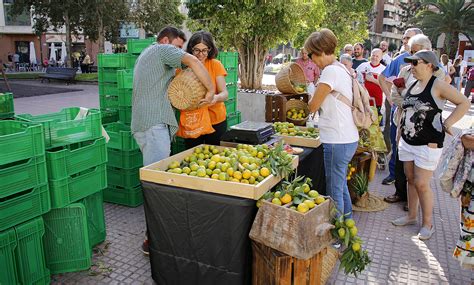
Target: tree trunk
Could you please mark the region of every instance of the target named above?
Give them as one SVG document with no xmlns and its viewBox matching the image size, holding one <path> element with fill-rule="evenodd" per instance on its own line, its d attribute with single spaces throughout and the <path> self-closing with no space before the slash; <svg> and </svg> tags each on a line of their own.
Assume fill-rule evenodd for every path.
<svg viewBox="0 0 474 285">
<path fill-rule="evenodd" d="M 98 52 L 100 53 L 104 53 L 104 44 L 105 40 L 104 35 L 104 31 L 102 10 L 103 6 L 97 5 L 98 25 L 98 29 L 99 33 L 98 38 Z"/>
<path fill-rule="evenodd" d="M 66 10 L 64 15 L 66 34 L 66 50 L 67 54 L 66 61 L 66 67 L 70 67 L 72 66 L 71 61 L 71 41 L 72 43 L 71 34 L 70 20 L 69 18 L 68 11 Z"/>
<path fill-rule="evenodd" d="M 239 56 L 240 60 L 240 72 L 241 88 L 246 89 L 262 89 L 262 82 L 264 66 L 265 55 L 267 52 L 267 48 L 261 46 L 261 42 L 259 37 L 255 36 L 244 41 L 242 45 L 238 47 Z"/>
</svg>

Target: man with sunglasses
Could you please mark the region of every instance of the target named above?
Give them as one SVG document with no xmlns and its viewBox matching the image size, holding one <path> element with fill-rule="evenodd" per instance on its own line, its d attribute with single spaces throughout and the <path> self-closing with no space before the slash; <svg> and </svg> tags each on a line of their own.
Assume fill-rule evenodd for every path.
<svg viewBox="0 0 474 285">
<path fill-rule="evenodd" d="M 391 147 L 391 158 L 389 164 L 389 175 L 381 183 L 385 185 L 390 185 L 395 183 L 396 193 L 392 195 L 384 198 L 385 201 L 390 203 L 401 202 L 406 202 L 406 192 L 407 194 L 406 178 L 403 171 L 403 165 L 400 161 L 399 164 L 398 171 L 396 171 L 397 153 L 396 133 L 397 127 L 392 119 L 397 106 L 392 103 L 391 93 L 392 81 L 397 77 L 402 67 L 407 64 L 403 61 L 406 57 L 410 56 L 408 43 L 411 37 L 423 33 L 419 28 L 411 28 L 406 30 L 403 36 L 403 46 L 404 52 L 398 56 L 389 64 L 378 78 L 380 86 L 386 97 L 386 118 L 390 117 L 390 120 L 386 120 L 384 131 L 384 135 L 386 138 L 389 134 Z"/>
</svg>

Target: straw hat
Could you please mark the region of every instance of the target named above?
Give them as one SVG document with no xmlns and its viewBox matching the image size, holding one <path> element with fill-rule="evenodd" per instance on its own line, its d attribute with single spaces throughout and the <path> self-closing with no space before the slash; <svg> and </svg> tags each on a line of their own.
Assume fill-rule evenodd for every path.
<svg viewBox="0 0 474 285">
<path fill-rule="evenodd" d="M 199 108 L 199 101 L 205 97 L 207 90 L 205 86 L 201 82 L 190 68 L 187 68 L 179 73 L 175 77 L 170 84 L 168 88 L 168 97 L 171 103 L 176 109 L 183 110 L 193 110 Z"/>
</svg>

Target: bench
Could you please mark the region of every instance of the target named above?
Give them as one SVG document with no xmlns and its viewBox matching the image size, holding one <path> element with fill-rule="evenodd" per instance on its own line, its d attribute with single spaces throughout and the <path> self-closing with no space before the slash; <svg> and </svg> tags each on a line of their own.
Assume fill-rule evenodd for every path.
<svg viewBox="0 0 474 285">
<path fill-rule="evenodd" d="M 76 68 L 53 67 L 48 67 L 46 70 L 45 74 L 40 75 L 41 81 L 42 83 L 44 79 L 47 79 L 49 83 L 51 79 L 61 80 L 65 80 L 68 84 L 74 82 L 74 80 L 77 70 Z"/>
</svg>

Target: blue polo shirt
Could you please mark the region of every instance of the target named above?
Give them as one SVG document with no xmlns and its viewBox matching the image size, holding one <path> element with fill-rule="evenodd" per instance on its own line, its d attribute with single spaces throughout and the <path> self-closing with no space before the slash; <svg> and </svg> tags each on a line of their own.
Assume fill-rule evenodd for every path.
<svg viewBox="0 0 474 285">
<path fill-rule="evenodd" d="M 403 60 L 411 54 L 407 52 L 403 52 L 403 53 L 399 55 L 386 67 L 382 73 L 385 77 L 385 78 L 389 79 L 391 77 L 397 77 L 402 67 L 408 64 Z"/>
</svg>

